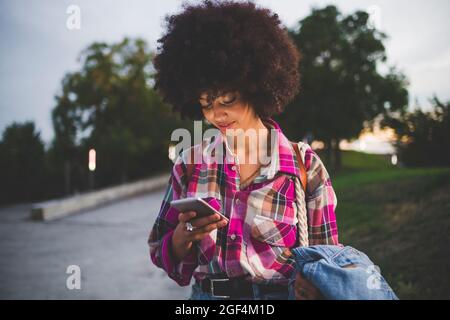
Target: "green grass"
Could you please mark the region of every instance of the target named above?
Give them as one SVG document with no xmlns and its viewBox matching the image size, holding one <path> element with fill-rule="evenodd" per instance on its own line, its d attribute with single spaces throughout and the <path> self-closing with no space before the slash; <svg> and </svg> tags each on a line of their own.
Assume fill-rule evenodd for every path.
<svg viewBox="0 0 450 320">
<path fill-rule="evenodd" d="M 395 168 L 389 165 L 389 159 L 383 156 L 362 154 L 355 152 L 344 152 L 343 157 L 344 172 L 331 177 L 338 201 L 336 210 L 340 242 L 366 252 L 381 269 L 382 273 L 401 299 L 450 299 L 450 251 L 448 247 L 450 240 L 450 168 Z"/>
<path fill-rule="evenodd" d="M 387 169 L 393 167 L 390 163 L 390 155 L 384 155 L 368 154 L 360 152 L 352 151 L 343 151 L 342 155 L 342 159 L 344 166 L 348 169 L 357 170 L 380 169 Z"/>
<path fill-rule="evenodd" d="M 370 154 L 354 151 L 341 151 L 343 167 L 339 174 L 340 175 L 345 175 L 361 171 L 374 170 L 390 169 L 394 168 L 390 162 L 391 160 L 390 155 L 386 155 Z M 330 165 L 327 161 L 326 156 L 324 152 L 318 149 L 317 153 L 331 174 L 334 176 L 334 174 Z"/>
</svg>

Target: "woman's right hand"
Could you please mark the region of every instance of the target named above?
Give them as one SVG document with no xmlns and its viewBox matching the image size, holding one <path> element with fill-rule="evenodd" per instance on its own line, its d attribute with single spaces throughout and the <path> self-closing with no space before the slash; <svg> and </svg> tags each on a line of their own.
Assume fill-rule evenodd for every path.
<svg viewBox="0 0 450 320">
<path fill-rule="evenodd" d="M 175 256 L 179 261 L 184 258 L 192 247 L 192 243 L 195 241 L 200 241 L 214 229 L 221 228 L 227 225 L 227 221 L 221 218 L 217 213 L 206 217 L 196 218 L 196 211 L 189 211 L 178 214 L 179 222 L 172 236 L 173 252 Z M 186 222 L 190 222 L 195 229 L 192 231 L 188 231 L 186 227 Z"/>
</svg>

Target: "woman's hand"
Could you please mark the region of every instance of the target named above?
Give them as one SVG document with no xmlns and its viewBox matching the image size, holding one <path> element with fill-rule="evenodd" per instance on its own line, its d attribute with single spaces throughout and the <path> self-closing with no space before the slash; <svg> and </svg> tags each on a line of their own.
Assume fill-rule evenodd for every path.
<svg viewBox="0 0 450 320">
<path fill-rule="evenodd" d="M 305 278 L 304 278 L 300 272 L 297 272 L 297 273 L 294 286 L 295 292 L 295 296 L 296 300 L 323 300 L 324 298 L 323 296 L 317 288 L 309 281 Z"/>
<path fill-rule="evenodd" d="M 197 212 L 191 211 L 180 213 L 178 217 L 179 222 L 172 236 L 172 251 L 178 261 L 182 260 L 190 250 L 194 241 L 200 241 L 213 230 L 219 228 L 226 226 L 227 221 L 223 219 L 217 214 L 210 215 L 206 217 L 199 218 L 195 218 Z M 194 228 L 193 232 L 186 229 L 186 222 L 190 222 Z"/>
</svg>

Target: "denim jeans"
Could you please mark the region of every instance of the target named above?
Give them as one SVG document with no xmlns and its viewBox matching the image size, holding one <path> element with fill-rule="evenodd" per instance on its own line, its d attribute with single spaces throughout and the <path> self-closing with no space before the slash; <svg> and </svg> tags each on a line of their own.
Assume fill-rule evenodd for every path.
<svg viewBox="0 0 450 320">
<path fill-rule="evenodd" d="M 221 298 L 214 297 L 209 293 L 203 291 L 197 282 L 193 284 L 191 294 L 189 300 L 288 300 L 288 289 L 286 286 L 286 291 L 267 294 L 262 294 L 257 284 L 253 284 L 254 297 L 245 297 L 237 299 Z"/>
<path fill-rule="evenodd" d="M 297 272 L 301 272 L 304 277 L 308 280 L 323 294 L 326 299 L 341 300 L 399 300 L 386 281 L 381 275 L 379 269 L 372 262 L 367 255 L 350 246 L 320 245 L 307 247 L 300 247 L 290 250 L 294 255 L 296 263 L 296 272 L 293 273 L 288 285 L 289 291 L 289 299 L 294 301 L 295 297 L 294 285 Z"/>
</svg>

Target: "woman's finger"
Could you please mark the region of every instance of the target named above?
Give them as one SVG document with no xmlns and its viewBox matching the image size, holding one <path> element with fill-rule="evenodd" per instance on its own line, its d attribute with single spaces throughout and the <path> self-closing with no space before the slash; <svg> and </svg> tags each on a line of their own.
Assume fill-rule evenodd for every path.
<svg viewBox="0 0 450 320">
<path fill-rule="evenodd" d="M 307 298 L 307 293 L 305 287 L 305 280 L 300 273 L 297 273 L 295 281 L 295 291 L 296 299 L 299 300 L 306 300 Z"/>
<path fill-rule="evenodd" d="M 179 221 L 184 223 L 191 220 L 191 219 L 195 218 L 195 217 L 197 213 L 194 211 L 189 211 L 185 212 L 181 212 L 178 216 L 178 219 Z"/>
<path fill-rule="evenodd" d="M 212 223 L 215 223 L 221 220 L 221 219 L 220 215 L 216 214 L 213 214 L 206 217 L 198 218 L 193 219 L 191 222 L 194 227 L 199 228 L 203 227 Z"/>
<path fill-rule="evenodd" d="M 323 297 L 318 289 L 309 281 L 300 274 L 302 273 L 297 273 L 296 278 L 295 285 L 295 289 L 296 299 L 301 300 L 303 300 L 322 299 Z"/>
<path fill-rule="evenodd" d="M 199 229 L 199 232 L 202 233 L 210 233 L 212 230 L 223 227 L 228 223 L 226 222 L 228 221 L 224 220 L 217 221 L 219 222 L 209 224 Z"/>
<path fill-rule="evenodd" d="M 221 228 L 227 225 L 227 221 L 226 220 L 222 220 L 216 223 L 213 223 L 198 229 L 191 233 L 193 241 L 198 241 L 202 239 L 212 231 L 215 229 L 220 228 Z"/>
</svg>

